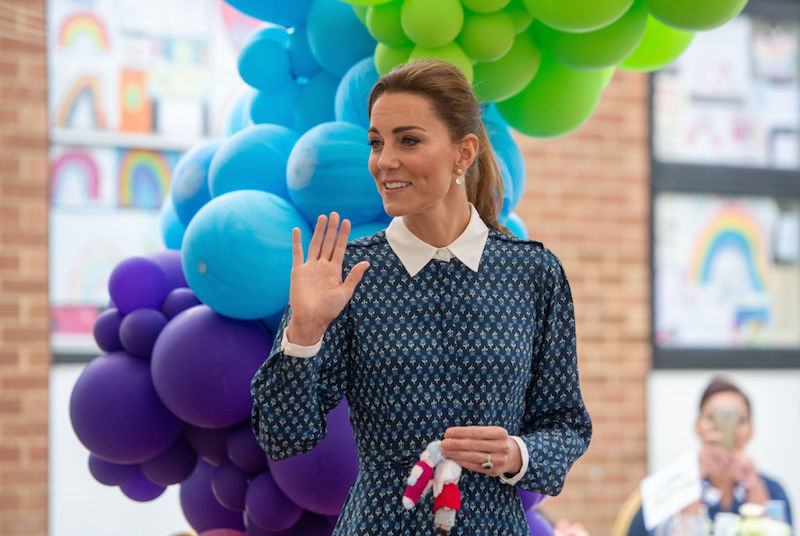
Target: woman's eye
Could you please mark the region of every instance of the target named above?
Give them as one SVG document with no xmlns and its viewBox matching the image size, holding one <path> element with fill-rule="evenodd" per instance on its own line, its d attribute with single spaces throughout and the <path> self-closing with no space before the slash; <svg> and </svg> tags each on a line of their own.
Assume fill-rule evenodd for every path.
<svg viewBox="0 0 800 536">
<path fill-rule="evenodd" d="M 416 138 L 407 136 L 402 138 L 402 142 L 403 144 L 408 146 L 412 146 L 418 143 L 419 143 L 420 140 Z"/>
<path fill-rule="evenodd" d="M 369 140 L 368 145 L 374 149 L 380 147 L 381 143 L 381 141 L 376 139 L 372 139 L 374 140 Z"/>
</svg>

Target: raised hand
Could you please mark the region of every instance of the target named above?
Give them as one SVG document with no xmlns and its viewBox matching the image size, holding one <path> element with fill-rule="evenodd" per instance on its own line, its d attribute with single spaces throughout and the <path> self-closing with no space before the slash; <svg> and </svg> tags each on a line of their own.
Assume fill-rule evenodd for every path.
<svg viewBox="0 0 800 536">
<path fill-rule="evenodd" d="M 319 216 L 309 245 L 308 258 L 304 261 L 300 229 L 294 227 L 292 235 L 293 263 L 291 272 L 290 291 L 290 304 L 292 311 L 292 316 L 284 334 L 290 342 L 300 345 L 313 345 L 321 338 L 328 326 L 344 308 L 370 264 L 366 261 L 360 262 L 353 267 L 344 281 L 342 279 L 342 269 L 343 259 L 350 228 L 350 221 L 345 219 L 339 228 L 339 214 L 332 212 L 329 219 L 324 215 Z"/>
</svg>

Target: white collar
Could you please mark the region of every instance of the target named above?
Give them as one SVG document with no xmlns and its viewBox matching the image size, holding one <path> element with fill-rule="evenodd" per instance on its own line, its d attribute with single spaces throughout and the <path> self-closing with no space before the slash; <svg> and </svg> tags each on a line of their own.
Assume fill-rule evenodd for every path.
<svg viewBox="0 0 800 536">
<path fill-rule="evenodd" d="M 470 203 L 471 213 L 469 223 L 463 232 L 449 245 L 442 248 L 438 248 L 425 242 L 410 232 L 404 223 L 402 217 L 394 217 L 385 231 L 386 238 L 391 248 L 399 258 L 411 277 L 415 275 L 433 258 L 448 260 L 453 256 L 457 257 L 461 262 L 475 272 L 477 272 L 482 254 L 488 235 L 488 228 L 479 215 L 475 207 Z"/>
</svg>

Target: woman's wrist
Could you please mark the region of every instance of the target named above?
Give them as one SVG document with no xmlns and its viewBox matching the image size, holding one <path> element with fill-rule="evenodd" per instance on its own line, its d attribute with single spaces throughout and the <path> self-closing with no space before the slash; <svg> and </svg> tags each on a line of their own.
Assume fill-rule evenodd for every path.
<svg viewBox="0 0 800 536">
<path fill-rule="evenodd" d="M 316 344 L 323 336 L 328 326 L 322 326 L 307 322 L 299 321 L 291 318 L 284 332 L 284 335 L 288 341 L 294 344 L 302 346 L 310 346 Z"/>
</svg>

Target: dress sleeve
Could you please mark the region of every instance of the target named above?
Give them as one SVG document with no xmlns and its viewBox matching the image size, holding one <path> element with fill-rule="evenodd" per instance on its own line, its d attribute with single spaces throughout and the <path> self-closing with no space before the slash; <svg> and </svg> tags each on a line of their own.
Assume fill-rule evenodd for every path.
<svg viewBox="0 0 800 536">
<path fill-rule="evenodd" d="M 292 311 L 288 306 L 284 314 L 269 356 L 256 373 L 251 383 L 251 392 L 254 402 L 251 417 L 251 426 L 258 441 L 271 459 L 278 460 L 309 451 L 327 435 L 326 415 L 336 407 L 343 397 L 348 385 L 347 365 L 350 335 L 348 323 L 349 304 L 328 327 L 323 337 L 321 349 L 315 356 L 307 358 L 285 355 L 281 349 L 281 342 Z"/>
<path fill-rule="evenodd" d="M 574 310 L 570 288 L 561 264 L 551 252 L 546 249 L 541 266 L 543 280 L 537 302 L 536 332 L 534 336 L 531 383 L 526 394 L 526 406 L 519 435 L 527 447 L 529 461 L 527 473 L 515 484 L 524 489 L 547 495 L 560 494 L 568 471 L 572 465 L 586 450 L 592 433 L 591 421 L 581 396 L 577 367 Z"/>
</svg>

